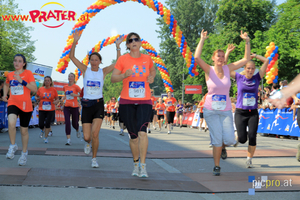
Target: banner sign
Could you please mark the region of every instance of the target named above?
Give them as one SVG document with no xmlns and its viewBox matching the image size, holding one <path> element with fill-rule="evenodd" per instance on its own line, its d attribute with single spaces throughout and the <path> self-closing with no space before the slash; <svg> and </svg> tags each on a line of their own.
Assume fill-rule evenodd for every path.
<svg viewBox="0 0 300 200">
<path fill-rule="evenodd" d="M 68 85 L 68 83 L 60 82 L 53 81 L 54 87 L 57 91 L 63 91 L 63 87 L 66 85 Z"/>
<path fill-rule="evenodd" d="M 35 79 L 41 80 L 43 81 L 45 76 L 51 76 L 52 72 L 52 67 L 38 64 L 36 63 L 28 63 L 27 65 L 27 69 L 31 71 L 32 71 L 33 74 Z"/>
<path fill-rule="evenodd" d="M 185 94 L 202 94 L 202 85 L 185 85 Z"/>
</svg>

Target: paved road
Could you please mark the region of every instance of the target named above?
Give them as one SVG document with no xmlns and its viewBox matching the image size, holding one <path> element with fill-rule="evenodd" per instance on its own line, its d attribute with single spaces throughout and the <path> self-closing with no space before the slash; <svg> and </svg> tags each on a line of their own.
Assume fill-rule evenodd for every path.
<svg viewBox="0 0 300 200">
<path fill-rule="evenodd" d="M 295 156 L 298 140 L 284 139 L 258 136 L 258 143 L 256 156 L 253 160 L 254 168 L 250 169 L 245 168 L 246 153 L 247 145 L 243 144 L 236 147 L 227 147 L 228 158 L 221 161 L 221 177 L 212 176 L 213 161 L 211 150 L 209 146 L 209 133 L 189 128 L 174 128 L 173 134 L 168 135 L 166 129 L 160 132 L 152 130 L 149 139 L 148 158 L 146 162 L 149 178 L 145 179 L 131 177 L 132 165 L 132 160 L 127 136 L 119 136 L 119 128 L 111 129 L 105 124 L 99 134 L 100 142 L 98 154 L 98 161 L 100 168 L 95 169 L 91 168 L 91 156 L 87 156 L 83 152 L 84 143 L 76 137 L 76 133 L 72 129 L 72 146 L 65 146 L 66 138 L 63 125 L 53 126 L 53 137 L 49 137 L 49 144 L 44 144 L 42 139 L 38 137 L 40 130 L 35 128 L 29 130 L 30 137 L 29 142 L 29 153 L 27 165 L 22 167 L 16 165 L 21 151 L 17 151 L 14 160 L 7 160 L 5 156 L 9 143 L 8 133 L 0 133 L 0 199 L 80 199 L 84 198 L 97 199 L 215 199 L 288 199 L 294 200 L 300 199 L 300 163 L 296 161 Z M 271 186 L 253 189 L 252 182 L 248 182 L 249 177 L 255 177 L 256 183 L 267 177 Z M 18 130 L 17 135 L 17 144 L 21 150 L 21 138 Z M 255 191 L 254 195 L 249 195 L 249 188 L 250 193 Z"/>
</svg>

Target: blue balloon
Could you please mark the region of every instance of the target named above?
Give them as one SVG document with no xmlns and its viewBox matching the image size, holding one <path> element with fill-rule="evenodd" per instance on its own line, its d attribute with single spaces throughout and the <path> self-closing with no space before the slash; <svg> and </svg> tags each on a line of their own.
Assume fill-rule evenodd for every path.
<svg viewBox="0 0 300 200">
<path fill-rule="evenodd" d="M 270 57 L 273 57 L 271 58 L 275 57 L 275 53 L 272 53 Z"/>
<path fill-rule="evenodd" d="M 34 101 L 36 101 L 35 96 L 32 96 L 31 100 Z"/>
<path fill-rule="evenodd" d="M 40 84 L 37 80 L 36 82 L 36 86 L 39 87 Z"/>
<path fill-rule="evenodd" d="M 273 83 L 277 83 L 278 81 L 279 80 L 275 79 L 274 78 Z"/>
</svg>

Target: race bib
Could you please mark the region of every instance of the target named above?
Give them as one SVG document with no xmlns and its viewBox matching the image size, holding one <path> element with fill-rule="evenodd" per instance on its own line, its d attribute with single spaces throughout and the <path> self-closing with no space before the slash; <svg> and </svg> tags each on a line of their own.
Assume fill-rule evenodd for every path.
<svg viewBox="0 0 300 200">
<path fill-rule="evenodd" d="M 172 101 L 169 101 L 168 104 L 168 106 L 172 106 Z"/>
<path fill-rule="evenodd" d="M 243 96 L 243 106 L 254 106 L 256 102 L 255 93 L 244 93 Z"/>
<path fill-rule="evenodd" d="M 66 91 L 66 99 L 69 100 L 73 100 L 74 98 L 74 97 L 70 95 L 74 92 L 72 91 Z"/>
<path fill-rule="evenodd" d="M 129 97 L 132 98 L 144 98 L 145 96 L 145 82 L 129 82 Z"/>
<path fill-rule="evenodd" d="M 112 113 L 116 113 L 116 109 L 112 109 Z"/>
<path fill-rule="evenodd" d="M 10 81 L 11 90 L 11 94 L 14 95 L 22 95 L 24 94 L 24 90 L 23 85 L 20 85 L 22 84 L 18 82 L 20 81 L 15 80 L 11 80 L 13 81 Z"/>
<path fill-rule="evenodd" d="M 87 94 L 89 95 L 93 95 L 97 96 L 100 95 L 100 90 L 101 82 L 99 81 L 87 81 Z"/>
<path fill-rule="evenodd" d="M 212 109 L 215 110 L 224 110 L 226 107 L 226 95 L 213 95 L 212 98 Z"/>
<path fill-rule="evenodd" d="M 51 110 L 51 102 L 44 101 L 42 105 L 42 109 L 45 110 Z"/>
<path fill-rule="evenodd" d="M 163 110 L 159 110 L 159 115 L 163 115 L 164 113 L 164 111 Z"/>
</svg>

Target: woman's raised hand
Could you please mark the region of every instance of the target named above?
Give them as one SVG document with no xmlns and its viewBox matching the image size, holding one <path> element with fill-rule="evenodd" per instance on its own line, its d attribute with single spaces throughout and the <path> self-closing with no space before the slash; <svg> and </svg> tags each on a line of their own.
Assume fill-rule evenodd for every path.
<svg viewBox="0 0 300 200">
<path fill-rule="evenodd" d="M 75 32 L 73 34 L 74 41 L 76 41 L 76 42 L 80 39 L 81 35 L 79 30 L 75 30 Z"/>
<path fill-rule="evenodd" d="M 115 42 L 117 47 L 119 47 L 119 45 L 123 42 L 124 38 L 124 36 L 122 36 L 115 41 L 117 42 Z"/>
<path fill-rule="evenodd" d="M 247 42 L 251 41 L 250 40 L 250 39 L 247 33 L 245 31 L 244 34 L 242 30 L 241 33 L 240 37 Z"/>
<path fill-rule="evenodd" d="M 201 32 L 201 39 L 205 39 L 204 40 L 208 38 L 209 37 L 207 31 L 204 31 L 204 28 Z"/>
<path fill-rule="evenodd" d="M 226 52 L 230 53 L 235 49 L 235 45 L 233 44 L 229 44 L 227 48 L 227 51 Z"/>
</svg>

